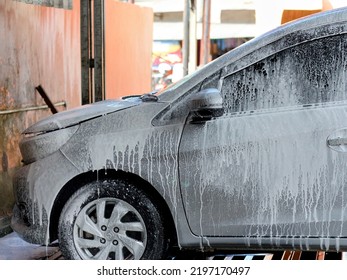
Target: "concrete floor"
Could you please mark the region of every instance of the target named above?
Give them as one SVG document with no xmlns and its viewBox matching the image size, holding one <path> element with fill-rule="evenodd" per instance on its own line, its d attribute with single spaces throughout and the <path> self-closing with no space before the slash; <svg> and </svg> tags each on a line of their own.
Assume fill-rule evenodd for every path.
<svg viewBox="0 0 347 280">
<path fill-rule="evenodd" d="M 54 244 L 46 247 L 46 246 L 33 245 L 22 240 L 16 233 L 12 232 L 12 233 L 6 235 L 0 239 L 0 260 L 32 260 L 55 259 L 61 259 L 61 255 L 58 246 Z"/>
<path fill-rule="evenodd" d="M 34 245 L 23 241 L 14 231 L 0 238 L 0 260 L 61 260 L 63 259 L 57 243 L 54 243 L 49 246 Z M 194 252 L 178 252 L 176 256 L 171 259 L 186 260 L 221 259 L 229 260 L 234 259 L 268 259 L 277 260 L 283 259 L 283 252 L 278 252 L 274 254 L 267 252 L 243 252 L 245 253 L 237 252 L 224 252 L 220 254 L 205 254 Z M 321 252 L 325 255 L 322 259 L 329 260 L 347 260 L 347 253 L 327 253 Z M 312 260 L 316 258 L 315 256 L 316 252 L 302 252 L 302 255 L 298 259 L 305 260 L 309 259 Z M 297 259 L 295 258 L 284 258 L 287 259 Z M 290 253 L 295 251 L 286 251 Z"/>
</svg>

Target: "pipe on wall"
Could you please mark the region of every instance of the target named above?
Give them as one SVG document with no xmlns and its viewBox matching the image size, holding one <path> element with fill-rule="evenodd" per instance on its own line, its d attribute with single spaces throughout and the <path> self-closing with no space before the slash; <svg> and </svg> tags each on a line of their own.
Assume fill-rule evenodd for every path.
<svg viewBox="0 0 347 280">
<path fill-rule="evenodd" d="M 4 115 L 17 113 L 30 111 L 41 110 L 48 109 L 50 108 L 46 105 L 41 105 L 43 106 L 33 106 L 25 108 L 21 108 L 13 109 L 8 110 L 0 111 L 0 115 Z M 55 103 L 54 104 L 55 107 L 62 106 L 66 107 L 66 103 L 67 102 L 64 101 Z"/>
</svg>

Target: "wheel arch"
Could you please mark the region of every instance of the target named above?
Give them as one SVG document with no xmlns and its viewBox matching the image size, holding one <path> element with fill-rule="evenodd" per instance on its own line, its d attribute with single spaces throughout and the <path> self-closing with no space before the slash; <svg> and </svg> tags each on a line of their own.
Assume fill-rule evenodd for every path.
<svg viewBox="0 0 347 280">
<path fill-rule="evenodd" d="M 103 169 L 98 171 L 90 171 L 80 174 L 73 178 L 63 186 L 59 193 L 56 197 L 51 211 L 49 228 L 50 240 L 53 241 L 57 239 L 59 218 L 64 206 L 73 193 L 86 184 L 94 181 L 108 179 L 124 179 L 129 181 L 144 191 L 158 208 L 163 217 L 163 221 L 165 224 L 165 229 L 170 239 L 170 245 L 172 246 L 177 245 L 177 232 L 171 212 L 166 202 L 159 192 L 148 182 L 135 174 L 113 169 Z"/>
</svg>

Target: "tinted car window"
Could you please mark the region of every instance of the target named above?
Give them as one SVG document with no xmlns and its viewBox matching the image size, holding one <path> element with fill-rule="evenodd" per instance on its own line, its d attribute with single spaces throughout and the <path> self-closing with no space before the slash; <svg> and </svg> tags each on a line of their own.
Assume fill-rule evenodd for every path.
<svg viewBox="0 0 347 280">
<path fill-rule="evenodd" d="M 347 49 L 346 33 L 342 35 L 327 37 L 297 45 L 274 54 L 235 73 L 229 74 L 222 79 L 222 93 L 225 111 L 231 113 L 245 111 L 268 109 L 280 107 L 310 104 L 338 101 L 346 99 L 346 69 L 347 63 L 345 54 Z"/>
</svg>

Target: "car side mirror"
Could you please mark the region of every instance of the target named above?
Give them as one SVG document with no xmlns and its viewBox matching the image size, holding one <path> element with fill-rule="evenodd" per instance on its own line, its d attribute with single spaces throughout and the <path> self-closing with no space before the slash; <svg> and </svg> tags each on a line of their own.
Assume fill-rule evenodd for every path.
<svg viewBox="0 0 347 280">
<path fill-rule="evenodd" d="M 202 90 L 193 96 L 190 101 L 191 101 L 192 123 L 197 123 L 207 121 L 213 118 L 222 116 L 224 114 L 224 110 L 222 104 L 222 98 L 221 94 L 219 90 L 214 88 L 208 88 Z"/>
</svg>

